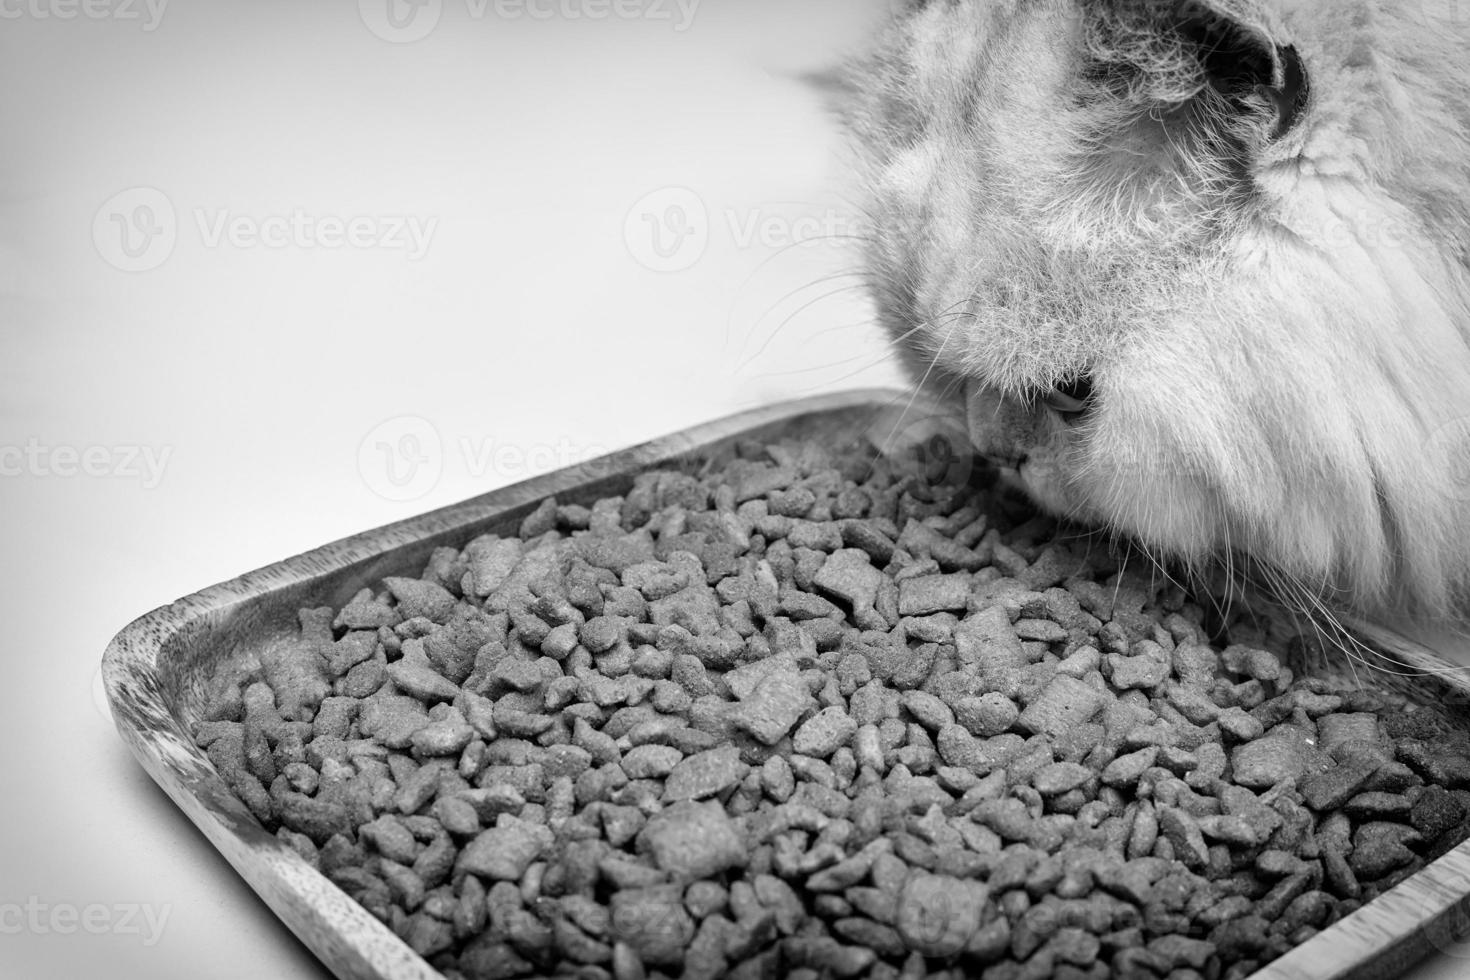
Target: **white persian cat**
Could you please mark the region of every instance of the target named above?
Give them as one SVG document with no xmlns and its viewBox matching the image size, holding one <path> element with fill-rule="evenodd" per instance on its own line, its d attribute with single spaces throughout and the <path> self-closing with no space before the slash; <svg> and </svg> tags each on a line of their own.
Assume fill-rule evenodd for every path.
<svg viewBox="0 0 1470 980">
<path fill-rule="evenodd" d="M 1470 3 L 1454 0 L 933 0 L 908 4 L 872 55 L 851 71 L 849 120 L 864 160 L 871 228 L 867 260 L 881 317 L 922 386 L 966 411 L 971 439 L 983 453 L 1014 465 L 1028 493 L 1051 511 L 1116 530 L 1196 569 L 1229 557 L 1306 606 L 1320 601 L 1353 615 L 1451 625 L 1470 619 L 1470 67 Z"/>
</svg>

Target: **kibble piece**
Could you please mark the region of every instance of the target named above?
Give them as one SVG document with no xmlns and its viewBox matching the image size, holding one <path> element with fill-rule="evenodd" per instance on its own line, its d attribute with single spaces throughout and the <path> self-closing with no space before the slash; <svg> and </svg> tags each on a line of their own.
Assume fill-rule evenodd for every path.
<svg viewBox="0 0 1470 980">
<path fill-rule="evenodd" d="M 1299 789 L 1306 804 L 1314 810 L 1323 811 L 1339 809 L 1366 784 L 1379 768 L 1377 762 L 1354 760 L 1330 768 L 1325 771 L 1311 775 L 1302 780 Z"/>
<path fill-rule="evenodd" d="M 410 744 L 417 754 L 425 756 L 457 756 L 469 743 L 475 734 L 474 729 L 460 718 L 446 718 L 416 730 L 410 737 Z"/>
<path fill-rule="evenodd" d="M 437 701 L 453 701 L 460 693 L 460 687 L 436 672 L 424 657 L 421 644 L 417 653 L 387 666 L 388 676 L 401 690 L 426 703 Z"/>
<path fill-rule="evenodd" d="M 916 719 L 928 729 L 936 731 L 955 722 L 954 712 L 939 698 L 932 694 L 923 691 L 911 690 L 903 693 L 900 704 Z"/>
<path fill-rule="evenodd" d="M 903 616 L 926 616 L 937 612 L 966 609 L 971 591 L 970 575 L 961 573 L 947 575 L 936 575 L 908 578 L 899 583 L 899 613 Z"/>
<path fill-rule="evenodd" d="M 1157 809 L 1160 835 L 1171 844 L 1175 858 L 1191 869 L 1202 869 L 1210 859 L 1201 829 L 1193 818 L 1183 810 L 1170 806 L 1164 806 Z"/>
<path fill-rule="evenodd" d="M 928 957 L 951 957 L 964 949 L 980 925 L 980 918 L 988 892 L 984 885 L 936 874 L 920 873 L 912 876 L 906 881 L 897 903 L 896 929 L 901 939 L 910 950 Z"/>
<path fill-rule="evenodd" d="M 506 815 L 502 816 L 495 827 L 484 831 L 461 852 L 456 866 L 460 870 L 491 880 L 518 881 L 530 865 L 552 842 L 552 835 L 547 828 Z"/>
<path fill-rule="evenodd" d="M 519 562 L 522 552 L 522 542 L 513 538 L 502 538 L 488 535 L 477 539 L 466 546 L 463 553 L 466 563 L 466 591 L 480 597 L 488 596 L 502 585 Z"/>
<path fill-rule="evenodd" d="M 843 708 L 832 707 L 822 710 L 802 725 L 794 735 L 793 746 L 797 752 L 817 758 L 824 759 L 832 755 L 838 748 L 848 744 L 857 729 L 857 724 Z"/>
<path fill-rule="evenodd" d="M 868 553 L 862 549 L 844 548 L 833 553 L 822 565 L 813 579 L 814 587 L 843 600 L 857 612 L 873 608 L 884 576 L 880 570 L 874 567 Z"/>
<path fill-rule="evenodd" d="M 1211 957 L 1217 952 L 1215 948 L 1210 942 L 1177 935 L 1156 938 L 1149 943 L 1148 949 L 1157 956 L 1171 968 L 1187 967 L 1196 970 L 1204 970 Z"/>
<path fill-rule="evenodd" d="M 807 889 L 816 892 L 831 892 L 842 891 L 855 885 L 868 875 L 874 861 L 881 855 L 890 854 L 894 848 L 890 840 L 881 837 L 856 854 L 812 875 L 806 882 Z"/>
<path fill-rule="evenodd" d="M 1034 734 L 1044 734 L 1059 738 L 1071 727 L 1091 720 L 1101 706 L 1104 698 L 1098 690 L 1072 677 L 1058 676 L 1020 713 L 1017 724 L 1023 729 Z"/>
<path fill-rule="evenodd" d="M 442 797 L 433 804 L 432 814 L 447 831 L 459 837 L 466 837 L 476 835 L 481 831 L 479 816 L 473 804 L 463 797 Z"/>
<path fill-rule="evenodd" d="M 815 702 L 807 688 L 789 673 L 781 672 L 765 677 L 748 698 L 742 700 L 731 716 L 732 724 L 746 731 L 765 744 L 774 745 L 788 734 L 800 718 L 814 706 Z"/>
<path fill-rule="evenodd" d="M 441 586 L 421 579 L 399 578 L 384 578 L 384 584 L 397 602 L 400 612 L 406 620 L 421 617 L 436 623 L 444 623 L 456 605 L 455 597 Z"/>
<path fill-rule="evenodd" d="M 1032 775 L 1032 783 L 1043 796 L 1057 796 L 1082 786 L 1095 776 L 1095 771 L 1086 766 L 1072 762 L 1055 762 L 1042 767 Z"/>
<path fill-rule="evenodd" d="M 695 925 L 682 903 L 682 887 L 677 885 L 657 885 L 643 888 L 622 890 L 613 894 L 610 914 L 611 932 L 614 937 L 633 951 L 642 963 L 654 967 L 663 966 L 676 967 L 682 964 L 685 950 L 695 936 Z"/>
<path fill-rule="evenodd" d="M 488 680 L 491 690 L 498 695 L 511 690 L 526 693 L 538 690 L 545 682 L 545 678 L 541 671 L 531 662 L 514 656 L 504 656 L 497 661 L 489 674 Z"/>
<path fill-rule="evenodd" d="M 1432 785 L 1425 788 L 1413 804 L 1410 814 L 1410 825 L 1427 840 L 1433 841 L 1460 825 L 1466 819 L 1467 809 L 1461 798 L 1440 786 Z"/>
<path fill-rule="evenodd" d="M 303 629 L 316 632 L 319 639 L 298 644 L 264 648 L 259 654 L 262 666 L 280 709 L 281 716 L 286 719 L 303 719 L 310 716 L 332 691 L 326 664 L 319 652 L 330 644 L 330 610 L 322 610 L 329 615 L 325 619 L 318 615 L 314 620 L 303 611 Z"/>
<path fill-rule="evenodd" d="M 1249 742 L 1259 738 L 1264 732 L 1263 724 L 1239 706 L 1233 706 L 1221 712 L 1217 719 L 1222 730 L 1238 741 Z"/>
<path fill-rule="evenodd" d="M 355 698 L 340 696 L 326 697 L 319 706 L 313 724 L 313 732 L 316 737 L 333 738 L 347 738 L 352 721 L 356 718 L 360 704 Z"/>
<path fill-rule="evenodd" d="M 810 937 L 803 936 L 789 938 L 782 945 L 783 954 L 791 964 L 814 971 L 817 976 L 832 976 L 842 978 L 857 976 L 872 966 L 876 958 L 876 953 L 869 949 L 843 945 L 828 937 Z"/>
<path fill-rule="evenodd" d="M 418 855 L 419 846 L 410 831 L 396 817 L 385 815 L 365 825 L 359 831 L 360 835 L 377 849 L 379 853 L 393 861 L 406 865 L 411 865 Z"/>
<path fill-rule="evenodd" d="M 697 800 L 719 795 L 739 784 L 750 769 L 741 759 L 739 750 L 733 746 L 724 746 L 705 751 L 682 759 L 672 768 L 665 783 L 664 796 L 665 801 Z"/>
<path fill-rule="evenodd" d="M 1104 658 L 1112 682 L 1119 690 L 1140 689 L 1152 689 L 1160 685 L 1168 677 L 1171 661 L 1166 651 L 1153 641 L 1145 640 L 1135 645 L 1128 655 L 1113 653 Z"/>
<path fill-rule="evenodd" d="M 682 759 L 682 753 L 671 745 L 638 745 L 624 753 L 621 762 L 621 767 L 629 779 L 656 779 L 669 775 Z"/>
<path fill-rule="evenodd" d="M 1159 750 L 1158 746 L 1151 746 L 1120 756 L 1111 761 L 1101 774 L 1101 781 L 1106 785 L 1116 787 L 1126 787 L 1135 785 L 1143 773 L 1152 767 L 1158 758 Z"/>
<path fill-rule="evenodd" d="M 1243 659 L 1241 670 L 1253 678 L 1264 682 L 1276 680 L 1281 674 L 1282 669 L 1279 661 L 1275 655 L 1266 650 L 1254 649 L 1248 649 L 1242 652 Z M 1231 652 L 1227 650 L 1227 655 Z"/>
<path fill-rule="evenodd" d="M 1369 822 L 1374 820 L 1401 821 L 1408 816 L 1414 804 L 1403 796 L 1396 793 L 1374 791 L 1359 794 L 1346 802 L 1342 808 L 1342 814 L 1360 821 Z"/>
<path fill-rule="evenodd" d="M 1022 642 L 1016 633 L 1004 608 L 998 605 L 993 605 L 983 610 L 970 614 L 961 622 L 955 633 L 957 652 L 961 662 L 976 664 L 985 684 L 1004 694 L 1010 694 L 1019 683 L 1019 674 L 1028 662 Z"/>
<path fill-rule="evenodd" d="M 964 697 L 955 707 L 955 719 L 972 734 L 981 737 L 988 737 L 1003 734 L 1011 729 L 1019 719 L 1020 711 L 1012 700 L 996 692 L 991 692 L 978 697 Z"/>
<path fill-rule="evenodd" d="M 415 732 L 429 724 L 429 717 L 421 702 L 413 698 L 401 696 L 374 697 L 365 701 L 361 710 L 361 727 L 364 735 L 374 738 L 389 748 L 408 748 Z"/>
<path fill-rule="evenodd" d="M 1277 729 L 1264 737 L 1238 747 L 1233 751 L 1231 760 L 1236 782 L 1247 787 L 1265 789 L 1287 780 L 1296 780 L 1305 775 L 1312 763 L 1304 738 L 1295 731 L 1288 732 Z"/>
<path fill-rule="evenodd" d="M 683 878 L 709 877 L 730 868 L 743 866 L 747 858 L 745 843 L 737 827 L 719 803 L 679 802 L 650 818 L 638 839 L 640 848 L 650 851 L 659 868 Z"/>
</svg>

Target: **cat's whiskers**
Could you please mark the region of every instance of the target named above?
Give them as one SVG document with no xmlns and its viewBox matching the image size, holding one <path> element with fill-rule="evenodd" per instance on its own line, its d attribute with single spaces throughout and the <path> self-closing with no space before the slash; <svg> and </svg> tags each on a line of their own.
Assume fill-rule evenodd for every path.
<svg viewBox="0 0 1470 980">
<path fill-rule="evenodd" d="M 1222 614 L 1222 621 L 1227 623 L 1233 606 L 1236 579 L 1235 558 L 1235 549 L 1231 539 L 1231 524 L 1226 515 L 1224 504 L 1217 499 L 1215 504 L 1221 512 L 1218 523 L 1224 537 L 1225 587 L 1226 592 Z M 1242 582 L 1241 597 L 1244 601 L 1244 591 Z"/>
<path fill-rule="evenodd" d="M 771 304 L 754 322 L 746 333 L 737 356 L 744 355 L 750 337 L 754 336 L 763 322 L 785 303 L 806 290 L 837 280 L 847 278 L 857 278 L 859 282 L 832 291 L 800 307 L 779 324 L 766 339 L 759 350 L 740 365 L 741 369 L 763 353 L 775 337 L 794 317 L 819 302 L 855 289 L 867 290 L 871 285 L 869 273 L 864 270 L 847 270 L 822 276 L 791 289 Z"/>
<path fill-rule="evenodd" d="M 937 397 L 937 401 L 942 404 L 946 402 L 952 397 L 960 393 L 963 386 L 966 382 L 966 378 L 961 374 L 954 374 L 951 380 L 939 393 Z"/>
<path fill-rule="evenodd" d="M 876 360 L 871 360 L 871 352 L 866 352 L 855 356 L 832 362 L 828 362 L 780 371 L 767 371 L 760 374 L 760 378 L 783 377 L 811 373 L 846 366 L 858 361 L 870 361 L 868 365 L 853 373 L 859 373 L 896 356 L 891 352 L 883 355 Z"/>
<path fill-rule="evenodd" d="M 842 324 L 838 324 L 818 330 L 806 336 L 801 343 L 802 347 L 809 346 L 812 342 L 832 334 L 864 327 L 871 329 L 877 328 L 877 323 L 870 317 L 865 319 Z"/>
<path fill-rule="evenodd" d="M 1304 635 L 1303 620 L 1321 644 L 1334 647 L 1344 654 L 1355 685 L 1362 690 L 1363 683 L 1356 670 L 1361 658 L 1352 651 L 1346 649 L 1336 640 L 1329 637 L 1327 628 L 1330 623 L 1323 623 L 1322 608 L 1315 598 L 1308 594 L 1301 584 L 1283 571 L 1246 555 L 1246 562 L 1255 565 L 1256 572 L 1264 581 L 1265 590 L 1274 600 L 1274 604 L 1290 617 L 1293 628 L 1298 635 Z"/>
<path fill-rule="evenodd" d="M 1398 672 L 1387 669 L 1380 658 L 1343 627 L 1333 611 L 1304 585 L 1280 570 L 1275 570 L 1271 577 L 1277 583 L 1273 588 L 1297 596 L 1298 602 L 1304 605 L 1307 618 L 1321 644 L 1342 654 L 1346 659 L 1355 683 L 1362 690 L 1364 683 L 1357 670 L 1359 663 L 1368 671 L 1393 676 L 1405 676 Z"/>
<path fill-rule="evenodd" d="M 886 343 L 881 354 L 866 364 L 837 378 L 824 381 L 805 389 L 798 389 L 798 392 L 814 392 L 857 376 L 893 359 L 898 356 L 898 345 L 916 333 L 962 313 L 948 312 L 931 321 L 927 320 L 916 325 L 897 338 Z M 857 357 L 796 370 L 780 372 L 764 372 L 758 377 L 773 377 L 813 371 L 842 366 L 869 356 L 865 354 Z M 874 321 L 857 321 L 840 327 L 844 329 L 865 325 L 878 326 Z M 902 392 L 894 396 L 888 407 L 893 407 L 906 395 Z M 827 328 L 828 331 L 840 328 Z"/>
<path fill-rule="evenodd" d="M 790 251 L 818 240 L 850 240 L 869 244 L 872 240 L 869 236 L 849 235 L 831 233 L 793 241 L 776 249 L 773 253 L 758 263 L 736 288 L 736 295 L 741 295 L 751 284 L 770 264 Z M 732 309 L 726 320 L 724 344 L 728 348 L 733 330 L 734 310 Z M 873 274 L 864 265 L 853 270 L 853 274 L 869 277 Z"/>
<path fill-rule="evenodd" d="M 805 393 L 814 393 L 829 389 L 833 386 L 870 371 L 898 357 L 896 352 L 888 352 L 872 361 L 836 378 L 823 381 L 801 390 Z"/>
<path fill-rule="evenodd" d="M 1169 584 L 1186 592 L 1191 591 L 1186 585 L 1177 580 L 1160 557 L 1153 554 L 1147 545 L 1142 542 L 1137 542 L 1139 550 L 1151 564 L 1154 570 Z M 1153 581 L 1151 571 L 1151 587 Z"/>
<path fill-rule="evenodd" d="M 1130 546 L 1125 549 L 1121 566 L 1115 578 L 1115 585 L 1112 600 L 1112 604 L 1116 605 L 1121 592 L 1122 585 L 1127 573 L 1128 565 L 1132 555 L 1133 549 L 1130 541 Z"/>
<path fill-rule="evenodd" d="M 957 328 L 957 324 L 952 324 L 929 362 L 923 375 L 915 386 L 908 402 L 881 447 L 882 454 L 887 455 L 893 440 L 904 423 L 928 380 L 944 353 Z M 932 326 L 937 326 L 940 318 L 957 319 L 962 316 L 969 315 L 967 311 L 955 311 L 954 307 L 970 302 L 970 298 L 966 297 L 947 309 L 937 317 L 931 319 Z M 912 335 L 915 331 L 906 331 L 905 337 Z"/>
<path fill-rule="evenodd" d="M 1470 672 L 1470 667 L 1446 666 L 1442 668 L 1427 668 L 1396 659 L 1390 652 L 1371 647 L 1358 638 L 1321 594 L 1282 569 L 1272 567 L 1264 563 L 1258 563 L 1271 582 L 1272 590 L 1279 598 L 1292 597 L 1302 605 L 1320 640 L 1346 657 L 1350 665 L 1361 664 L 1367 669 L 1388 676 L 1410 679 L 1426 677 L 1449 677 Z"/>
</svg>

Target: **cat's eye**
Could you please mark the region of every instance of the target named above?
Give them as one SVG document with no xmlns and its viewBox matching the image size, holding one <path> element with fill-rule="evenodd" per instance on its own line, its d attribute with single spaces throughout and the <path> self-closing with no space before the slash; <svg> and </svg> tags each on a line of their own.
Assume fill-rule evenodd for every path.
<svg viewBox="0 0 1470 980">
<path fill-rule="evenodd" d="M 1093 396 L 1093 386 L 1090 378 L 1085 375 L 1079 375 L 1074 378 L 1066 379 L 1058 383 L 1042 397 L 1042 404 L 1069 422 L 1079 421 L 1091 407 Z"/>
</svg>

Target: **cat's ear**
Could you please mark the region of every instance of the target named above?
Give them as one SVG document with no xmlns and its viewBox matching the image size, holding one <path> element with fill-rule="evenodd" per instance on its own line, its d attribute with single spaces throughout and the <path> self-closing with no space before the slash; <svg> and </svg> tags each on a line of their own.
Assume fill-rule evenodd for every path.
<svg viewBox="0 0 1470 980">
<path fill-rule="evenodd" d="M 1216 92 L 1236 104 L 1265 105 L 1275 116 L 1272 139 L 1283 137 L 1294 124 L 1307 104 L 1310 85 L 1305 66 L 1295 46 L 1283 40 L 1273 25 L 1244 0 L 1182 0 L 1174 7 L 1173 26 L 1182 39 L 1193 46 L 1207 79 Z"/>
</svg>

